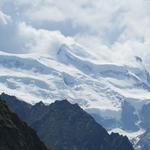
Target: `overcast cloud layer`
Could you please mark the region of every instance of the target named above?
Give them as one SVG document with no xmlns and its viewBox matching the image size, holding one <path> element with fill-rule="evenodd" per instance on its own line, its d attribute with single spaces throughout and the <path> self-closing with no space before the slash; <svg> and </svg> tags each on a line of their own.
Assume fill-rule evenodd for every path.
<svg viewBox="0 0 150 150">
<path fill-rule="evenodd" d="M 59 45 L 64 43 L 71 44 L 75 41 L 84 46 L 88 50 L 94 54 L 99 54 L 99 56 L 109 62 L 121 61 L 125 62 L 133 59 L 137 55 L 142 57 L 146 64 L 149 64 L 150 52 L 150 0 L 73 0 L 36 0 L 0 0 L 0 50 L 14 53 L 45 52 L 59 47 Z"/>
</svg>

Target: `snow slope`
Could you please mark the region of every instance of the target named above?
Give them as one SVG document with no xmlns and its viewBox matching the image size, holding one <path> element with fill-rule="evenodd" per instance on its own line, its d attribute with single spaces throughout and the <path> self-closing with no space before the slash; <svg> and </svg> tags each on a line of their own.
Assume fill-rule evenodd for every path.
<svg viewBox="0 0 150 150">
<path fill-rule="evenodd" d="M 15 54 L 0 52 L 0 93 L 5 92 L 9 94 L 14 95 L 23 100 L 30 103 L 35 103 L 41 101 L 41 100 L 46 103 L 51 103 L 56 100 L 67 99 L 73 103 L 77 103 L 87 111 L 93 115 L 97 121 L 103 125 L 109 130 L 119 129 L 129 130 L 134 133 L 142 130 L 139 122 L 141 121 L 139 115 L 143 105 L 150 102 L 150 77 L 148 72 L 141 62 L 143 61 L 137 62 L 138 66 L 132 66 L 127 64 L 123 65 L 112 63 L 100 63 L 95 56 L 88 52 L 83 48 L 74 44 L 69 46 L 62 44 L 59 49 L 55 49 L 55 53 L 41 54 L 35 53 L 19 54 Z M 126 117 L 123 118 L 122 114 L 124 107 L 124 101 L 130 104 L 131 109 L 133 106 L 133 112 L 129 111 L 131 115 L 136 115 L 137 119 L 135 121 L 133 125 L 136 126 L 135 130 L 129 127 L 124 125 L 125 120 Z"/>
</svg>

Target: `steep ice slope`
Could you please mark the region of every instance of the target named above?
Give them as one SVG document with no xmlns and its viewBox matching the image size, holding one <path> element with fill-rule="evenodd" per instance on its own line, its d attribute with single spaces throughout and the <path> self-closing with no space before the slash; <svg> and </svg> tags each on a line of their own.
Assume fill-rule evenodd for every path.
<svg viewBox="0 0 150 150">
<path fill-rule="evenodd" d="M 136 131 L 141 130 L 140 120 L 140 111 L 144 104 L 150 103 L 150 79 L 148 71 L 140 63 L 138 67 L 135 66 L 114 64 L 100 63 L 94 56 L 78 46 L 74 45 L 70 46 L 62 45 L 55 53 L 43 55 L 33 54 L 11 54 L 0 52 L 0 91 L 16 96 L 30 103 L 34 103 L 42 100 L 46 103 L 51 103 L 56 100 L 60 100 L 66 98 L 73 103 L 79 103 L 81 107 L 85 109 L 95 117 L 97 121 L 109 129 L 122 128 L 126 130 Z M 127 116 L 122 113 L 126 110 L 130 116 L 130 120 L 127 120 Z M 129 106 L 130 110 L 127 109 L 126 105 Z M 123 102 L 127 102 L 127 105 Z M 129 123 L 125 122 L 129 121 Z"/>
</svg>

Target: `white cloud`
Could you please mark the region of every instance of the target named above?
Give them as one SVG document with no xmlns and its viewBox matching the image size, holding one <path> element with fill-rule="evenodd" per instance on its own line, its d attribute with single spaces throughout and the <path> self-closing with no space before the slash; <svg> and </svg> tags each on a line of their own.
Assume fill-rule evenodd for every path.
<svg viewBox="0 0 150 150">
<path fill-rule="evenodd" d="M 28 25 L 24 22 L 20 22 L 18 26 L 18 36 L 22 38 L 22 40 L 26 41 L 25 44 L 25 49 L 26 49 L 31 53 L 38 53 L 45 54 L 45 55 L 49 54 L 53 55 L 62 44 L 65 44 L 70 45 L 74 43 L 74 40 L 72 38 L 63 36 L 59 31 L 50 31 L 42 29 L 38 29 L 34 28 L 33 27 Z"/>
<path fill-rule="evenodd" d="M 72 35 L 72 37 L 81 44 L 85 46 L 89 51 L 97 56 L 100 60 L 104 60 L 109 62 L 118 61 L 121 63 L 132 61 L 135 55 L 141 56 L 145 61 L 145 63 L 148 63 L 148 58 L 150 55 L 149 49 L 150 47 L 150 32 L 149 28 L 150 24 L 150 0 L 92 0 L 73 0 L 75 1 L 67 0 L 31 0 L 15 0 L 11 1 L 7 0 L 3 2 L 0 2 L 0 6 L 2 10 L 12 17 L 12 19 L 16 21 L 16 27 L 19 27 L 19 33 L 17 33 L 16 38 L 24 40 L 22 45 L 23 49 L 26 48 L 39 51 L 47 51 L 45 50 L 50 49 L 55 45 L 59 45 L 60 41 L 64 42 L 66 38 L 59 32 L 59 30 L 66 35 Z M 3 20 L 4 24 L 6 23 L 8 18 L 4 15 L 0 15 L 0 20 Z M 56 32 L 52 32 L 48 30 L 57 30 Z"/>
<path fill-rule="evenodd" d="M 28 18 L 32 20 L 35 21 L 33 20 L 40 21 L 62 21 L 66 18 L 65 17 L 59 9 L 55 6 L 50 8 L 47 6 L 40 6 L 42 7 L 37 8 L 39 9 L 35 8 L 33 10 L 29 10 L 26 14 L 27 17 L 30 17 Z"/>
</svg>

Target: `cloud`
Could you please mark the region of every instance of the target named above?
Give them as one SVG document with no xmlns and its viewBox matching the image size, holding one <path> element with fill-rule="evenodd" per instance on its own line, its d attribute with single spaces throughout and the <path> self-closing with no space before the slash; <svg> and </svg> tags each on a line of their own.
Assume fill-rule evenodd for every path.
<svg viewBox="0 0 150 150">
<path fill-rule="evenodd" d="M 54 22 L 52 21 L 57 22 L 57 21 L 59 22 L 65 20 L 65 15 L 64 17 L 63 12 L 60 11 L 59 8 L 58 8 L 55 6 L 54 6 L 50 8 L 47 6 L 43 6 L 39 7 L 38 9 L 36 8 L 34 8 L 30 10 L 25 14 L 30 20 L 35 21 L 49 21 Z"/>
<path fill-rule="evenodd" d="M 130 61 L 132 63 L 135 55 L 139 55 L 143 58 L 145 63 L 149 63 L 148 58 L 150 55 L 149 49 L 150 47 L 150 32 L 149 28 L 150 24 L 150 0 L 91 0 L 73 0 L 75 1 L 67 0 L 62 1 L 60 0 L 20 0 L 7 0 L 0 3 L 0 9 L 8 15 L 0 12 L 0 20 L 5 26 L 5 30 L 3 30 L 3 33 L 9 35 L 8 30 L 14 38 L 10 41 L 9 48 L 5 41 L 4 44 L 0 44 L 0 49 L 9 49 L 10 52 L 18 48 L 17 52 L 21 51 L 22 52 L 34 50 L 46 52 L 55 47 L 59 46 L 59 44 L 68 41 L 68 39 L 74 39 L 80 44 L 87 48 L 88 51 L 97 57 L 100 62 L 116 62 L 127 64 L 125 63 Z M 15 23 L 8 23 L 9 17 Z M 0 39 L 4 39 L 1 35 Z M 62 32 L 65 36 L 61 35 Z M 69 35 L 72 38 L 68 38 Z"/>
<path fill-rule="evenodd" d="M 37 29 L 31 26 L 26 24 L 25 22 L 20 22 L 18 26 L 18 36 L 22 38 L 23 41 L 25 41 L 24 45 L 26 50 L 31 53 L 38 53 L 45 54 L 45 55 L 49 54 L 53 55 L 59 49 L 62 44 L 72 45 L 74 42 L 74 40 L 72 38 L 63 36 L 59 31 L 50 31 L 43 29 Z"/>
<path fill-rule="evenodd" d="M 0 12 L 0 25 L 7 25 L 9 21 L 10 22 L 11 21 L 11 17 L 8 15 L 7 15 L 1 11 Z"/>
</svg>

